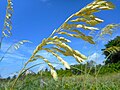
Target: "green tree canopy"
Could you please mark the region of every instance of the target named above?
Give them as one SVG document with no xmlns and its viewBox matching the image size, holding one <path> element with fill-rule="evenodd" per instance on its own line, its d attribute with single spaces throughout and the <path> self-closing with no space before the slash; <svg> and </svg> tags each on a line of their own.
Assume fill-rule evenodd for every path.
<svg viewBox="0 0 120 90">
<path fill-rule="evenodd" d="M 105 64 L 107 64 L 116 63 L 120 61 L 120 36 L 117 36 L 116 38 L 108 42 L 105 46 L 107 48 L 103 49 L 102 50 L 104 55 L 106 56 L 107 60 L 106 59 Z"/>
</svg>

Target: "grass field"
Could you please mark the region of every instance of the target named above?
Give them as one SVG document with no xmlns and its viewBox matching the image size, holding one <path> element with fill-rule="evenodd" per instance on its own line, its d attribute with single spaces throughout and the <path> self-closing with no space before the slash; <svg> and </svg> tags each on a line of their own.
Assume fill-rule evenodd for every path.
<svg viewBox="0 0 120 90">
<path fill-rule="evenodd" d="M 16 86 L 15 85 L 15 90 L 120 90 L 120 73 L 110 73 L 112 74 L 101 75 L 97 77 L 92 76 L 88 75 L 83 75 L 67 77 L 59 77 L 58 81 L 54 81 L 51 77 L 51 79 L 49 78 L 45 78 L 44 76 L 43 81 L 42 81 L 40 76 L 36 75 L 37 76 L 28 76 L 23 80 L 19 80 Z M 9 90 L 12 83 L 12 81 L 5 81 L 1 82 L 0 80 L 0 90 Z"/>
</svg>

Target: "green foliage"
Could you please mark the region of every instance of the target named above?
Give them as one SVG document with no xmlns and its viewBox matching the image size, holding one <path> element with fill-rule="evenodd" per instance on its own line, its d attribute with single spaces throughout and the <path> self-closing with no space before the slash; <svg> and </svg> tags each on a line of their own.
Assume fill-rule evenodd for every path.
<svg viewBox="0 0 120 90">
<path fill-rule="evenodd" d="M 81 64 L 71 65 L 71 69 L 67 69 L 67 67 L 64 71 L 62 68 L 57 70 L 56 70 L 58 74 L 59 77 L 68 77 L 76 75 L 74 76 L 76 76 L 88 74 L 88 75 L 92 75 L 92 76 L 96 75 L 97 72 L 98 75 L 102 75 L 111 73 L 115 73 L 120 72 L 120 62 L 107 65 L 102 65 L 100 64 L 96 65 L 95 63 L 91 65 L 92 60 L 91 62 L 87 62 L 86 64 Z M 47 72 L 45 71 L 44 70 L 42 74 L 46 77 L 50 77 L 50 74 L 48 70 Z"/>
<path fill-rule="evenodd" d="M 102 67 L 99 72 L 99 74 L 106 74 L 111 73 L 120 72 L 120 62 L 116 63 L 113 63 L 109 65 L 106 65 L 102 66 Z M 98 69 L 100 68 L 99 66 Z"/>
<path fill-rule="evenodd" d="M 112 46 L 118 46 L 119 48 L 120 44 L 120 36 L 117 36 L 116 38 L 108 42 L 109 43 L 104 46 L 107 48 L 108 48 Z"/>
<path fill-rule="evenodd" d="M 102 49 L 104 53 L 104 54 L 107 58 L 107 61 L 106 59 L 105 64 L 107 64 L 116 63 L 120 61 L 120 36 L 117 36 L 116 38 L 108 42 L 105 46 L 107 48 L 103 49 Z"/>
</svg>

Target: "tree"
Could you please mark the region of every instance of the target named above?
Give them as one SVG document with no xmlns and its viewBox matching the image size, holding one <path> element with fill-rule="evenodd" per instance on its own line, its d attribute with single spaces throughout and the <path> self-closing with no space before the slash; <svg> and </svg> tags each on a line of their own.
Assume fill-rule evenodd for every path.
<svg viewBox="0 0 120 90">
<path fill-rule="evenodd" d="M 12 78 L 13 80 L 16 79 L 17 76 L 15 74 Z"/>
<path fill-rule="evenodd" d="M 2 78 L 1 74 L 0 76 L 0 80 Z"/>
<path fill-rule="evenodd" d="M 106 56 L 107 60 L 106 59 L 105 64 L 107 64 L 116 63 L 120 61 L 120 36 L 117 36 L 116 38 L 108 42 L 105 46 L 107 48 L 103 49 L 102 50 L 104 55 Z"/>
<path fill-rule="evenodd" d="M 93 67 L 96 65 L 96 62 L 92 60 L 87 62 L 87 67 L 90 67 L 88 68 Z"/>
<path fill-rule="evenodd" d="M 45 72 L 48 72 L 48 68 L 47 69 L 46 67 Z"/>
<path fill-rule="evenodd" d="M 7 81 L 8 80 L 12 79 L 9 77 L 11 76 L 7 77 Z"/>
</svg>

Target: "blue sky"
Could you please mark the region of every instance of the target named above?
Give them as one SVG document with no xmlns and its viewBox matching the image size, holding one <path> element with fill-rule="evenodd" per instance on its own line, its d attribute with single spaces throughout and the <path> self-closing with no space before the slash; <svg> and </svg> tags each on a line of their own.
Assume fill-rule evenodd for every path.
<svg viewBox="0 0 120 90">
<path fill-rule="evenodd" d="M 5 59 L 1 62 L 0 63 L 0 75 L 1 73 L 2 77 L 6 77 L 11 74 L 18 71 L 22 68 L 23 64 L 30 56 L 32 52 L 35 48 L 41 41 L 43 38 L 47 38 L 51 33 L 54 29 L 58 28 L 70 15 L 76 12 L 92 1 L 94 0 L 83 0 L 85 1 L 79 0 L 19 0 L 17 1 L 13 0 L 14 5 L 14 11 L 12 19 L 13 26 L 12 33 L 13 34 L 11 38 L 8 38 L 4 39 L 0 56 L 2 56 L 3 52 L 14 42 L 16 42 L 22 40 L 29 40 L 34 43 L 27 43 L 19 49 L 17 51 L 13 50 L 9 50 L 11 51 L 6 55 Z M 94 60 L 98 63 L 104 62 L 103 61 L 105 56 L 101 55 L 101 48 L 104 48 L 104 44 L 109 40 L 114 38 L 115 36 L 120 35 L 119 31 L 118 31 L 110 37 L 110 39 L 107 38 L 107 41 L 106 41 L 97 40 L 97 44 L 95 45 L 91 45 L 88 43 L 78 39 L 72 39 L 72 43 L 69 45 L 75 49 L 77 49 L 81 52 L 90 57 L 88 58 Z M 102 18 L 105 22 L 99 26 L 102 27 L 106 25 L 106 24 L 113 23 L 120 23 L 120 15 L 119 17 L 120 11 L 120 1 L 118 0 L 111 0 L 116 6 L 117 7 L 113 10 L 100 12 L 98 15 L 98 17 Z M 0 3 L 0 29 L 2 30 L 4 20 L 6 5 L 6 1 L 8 0 L 1 0 Z M 47 54 L 47 57 L 51 62 L 54 58 L 55 61 L 55 59 L 53 56 L 51 59 L 51 54 L 48 54 L 45 52 L 40 52 L 40 54 L 45 55 Z M 73 58 L 69 57 L 64 59 L 69 62 L 71 64 L 75 64 L 76 62 Z M 46 65 L 42 65 L 39 67 L 37 67 L 32 70 L 38 71 L 39 69 L 47 67 Z M 41 61 L 39 61 L 34 62 L 37 63 Z M 54 66 L 58 67 L 60 66 L 56 65 Z"/>
</svg>

